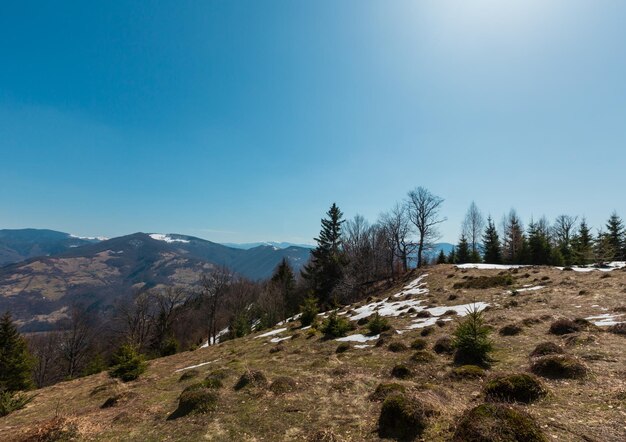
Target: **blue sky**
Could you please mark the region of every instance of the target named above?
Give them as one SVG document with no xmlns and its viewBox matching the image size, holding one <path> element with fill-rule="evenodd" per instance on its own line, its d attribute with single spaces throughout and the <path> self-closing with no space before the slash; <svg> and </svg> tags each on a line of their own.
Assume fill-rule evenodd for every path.
<svg viewBox="0 0 626 442">
<path fill-rule="evenodd" d="M 617 0 L 435 1 L 180 1 L 110 2 L 2 2 L 0 14 L 0 228 L 46 227 L 83 235 L 114 236 L 138 231 L 183 233 L 223 242 L 270 240 L 309 242 L 319 232 L 319 220 L 334 200 L 349 218 L 359 212 L 372 221 L 419 184 L 445 198 L 443 239 L 456 241 L 462 216 L 472 200 L 497 219 L 514 206 L 524 219 L 567 213 L 585 215 L 592 224 L 599 227 L 614 210 L 626 217 L 623 179 L 626 162 L 626 3 Z"/>
</svg>

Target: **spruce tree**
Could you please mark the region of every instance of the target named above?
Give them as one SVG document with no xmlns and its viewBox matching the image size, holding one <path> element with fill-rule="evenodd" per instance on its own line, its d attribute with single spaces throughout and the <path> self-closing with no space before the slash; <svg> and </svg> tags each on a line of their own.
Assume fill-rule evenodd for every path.
<svg viewBox="0 0 626 442">
<path fill-rule="evenodd" d="M 456 248 L 454 247 L 452 247 L 447 257 L 447 262 L 450 264 L 456 264 L 457 262 Z"/>
<path fill-rule="evenodd" d="M 461 235 L 460 241 L 457 247 L 456 255 L 457 261 L 460 264 L 467 263 L 471 262 L 470 248 L 469 244 L 465 235 Z"/>
<path fill-rule="evenodd" d="M 443 250 L 440 250 L 437 260 L 437 264 L 445 264 L 446 262 L 446 258 L 445 254 Z"/>
<path fill-rule="evenodd" d="M 594 252 L 593 247 L 594 239 L 590 229 L 587 224 L 585 218 L 583 218 L 579 226 L 578 232 L 577 232 L 572 241 L 572 262 L 577 265 L 583 265 L 590 264 L 594 259 Z"/>
<path fill-rule="evenodd" d="M 327 218 L 320 221 L 322 226 L 319 237 L 315 239 L 317 246 L 311 253 L 311 261 L 303 268 L 302 275 L 307 282 L 310 290 L 310 295 L 316 298 L 322 307 L 329 307 L 331 303 L 331 296 L 343 277 L 343 271 L 346 264 L 346 259 L 341 246 L 341 232 L 344 221 L 342 212 L 334 202 L 327 214 Z"/>
<path fill-rule="evenodd" d="M 509 264 L 525 264 L 528 259 L 528 246 L 526 238 L 523 231 L 523 227 L 521 222 L 514 210 L 512 210 L 505 222 L 505 233 L 503 249 L 503 260 Z"/>
<path fill-rule="evenodd" d="M 7 311 L 0 319 L 0 391 L 13 392 L 28 389 L 32 387 L 32 375 L 33 359 L 28 350 L 26 341 L 19 333 L 16 326 L 12 320 L 10 315 Z"/>
<path fill-rule="evenodd" d="M 614 261 L 622 261 L 626 259 L 623 254 L 625 242 L 624 238 L 625 232 L 623 222 L 616 212 L 613 212 L 606 225 L 607 231 L 607 239 L 614 252 L 613 257 L 607 257 L 607 260 Z"/>
<path fill-rule="evenodd" d="M 501 246 L 499 236 L 496 228 L 490 216 L 483 236 L 484 252 L 484 262 L 492 264 L 502 264 L 502 259 Z"/>
<path fill-rule="evenodd" d="M 286 257 L 284 257 L 276 268 L 270 281 L 272 285 L 278 289 L 281 295 L 286 315 L 289 316 L 297 312 L 299 308 L 299 301 L 296 297 L 296 283 L 294 273 Z"/>
<path fill-rule="evenodd" d="M 552 252 L 547 231 L 543 228 L 541 224 L 531 221 L 528 232 L 528 239 L 529 263 L 535 265 L 546 265 L 551 264 Z"/>
</svg>

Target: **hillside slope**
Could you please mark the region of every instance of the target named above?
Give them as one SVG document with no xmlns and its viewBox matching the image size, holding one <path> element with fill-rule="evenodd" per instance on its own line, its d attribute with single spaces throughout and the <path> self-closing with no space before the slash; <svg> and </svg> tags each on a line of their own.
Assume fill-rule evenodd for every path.
<svg viewBox="0 0 626 442">
<path fill-rule="evenodd" d="M 608 331 L 607 323 L 626 321 L 626 270 L 581 272 L 565 271 L 553 268 L 524 268 L 509 270 L 461 269 L 439 265 L 423 274 L 410 274 L 393 289 L 367 301 L 342 309 L 342 316 L 362 319 L 375 310 L 389 318 L 395 331 L 371 338 L 363 326 L 349 334 L 347 352 L 335 353 L 340 341 L 321 339 L 320 333 L 300 328 L 297 321 L 220 345 L 151 361 L 146 374 L 137 381 L 121 384 L 104 373 L 43 388 L 26 408 L 0 419 L 0 431 L 6 441 L 40 440 L 51 428 L 62 427 L 81 440 L 127 440 L 146 441 L 169 440 L 256 441 L 378 441 L 378 422 L 382 404 L 369 398 L 380 383 L 396 383 L 432 404 L 435 411 L 429 415 L 421 440 L 450 441 L 463 412 L 485 401 L 483 390 L 486 381 L 502 373 L 528 372 L 533 349 L 541 342 L 551 341 L 589 370 L 582 379 L 540 379 L 549 394 L 532 405 L 518 405 L 534 418 L 549 441 L 626 441 L 626 336 Z M 453 373 L 452 355 L 432 351 L 439 338 L 450 336 L 468 303 L 483 307 L 486 321 L 493 328 L 494 362 L 491 368 L 476 378 Z M 216 411 L 173 418 L 181 391 L 219 368 L 225 375 L 218 393 Z M 270 384 L 234 390 L 240 376 L 248 370 L 261 370 Z M 589 318 L 590 322 L 578 321 L 578 331 L 557 336 L 548 331 L 558 318 Z M 466 288 L 485 285 L 482 276 L 498 277 L 505 285 L 487 288 Z M 409 370 L 405 379 L 393 378 L 392 367 L 402 362 Z M 418 338 L 425 339 L 425 352 L 406 349 L 397 342 L 409 346 Z M 499 334 L 504 326 L 518 326 L 517 335 L 508 333 Z M 118 399 L 110 408 L 100 408 L 110 396 Z M 283 377 L 291 378 L 296 383 L 292 386 Z M 290 391 L 278 390 L 277 382 Z"/>
</svg>

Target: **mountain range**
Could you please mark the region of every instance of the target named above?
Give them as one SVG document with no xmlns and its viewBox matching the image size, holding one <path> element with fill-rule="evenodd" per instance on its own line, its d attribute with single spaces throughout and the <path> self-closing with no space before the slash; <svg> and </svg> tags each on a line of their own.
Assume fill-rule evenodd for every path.
<svg viewBox="0 0 626 442">
<path fill-rule="evenodd" d="M 78 238 L 65 233 L 46 230 L 24 229 L 20 230 L 0 230 L 0 258 L 3 265 L 0 269 L 0 311 L 9 310 L 28 329 L 41 329 L 59 317 L 72 302 L 80 302 L 95 308 L 105 309 L 117 299 L 128 296 L 136 289 L 172 285 L 195 285 L 202 273 L 222 264 L 240 275 L 255 280 L 267 278 L 283 258 L 287 258 L 297 272 L 308 260 L 311 249 L 293 246 L 284 248 L 262 245 L 248 249 L 238 249 L 191 236 L 172 234 L 156 234 L 138 233 L 105 240 Z"/>
</svg>

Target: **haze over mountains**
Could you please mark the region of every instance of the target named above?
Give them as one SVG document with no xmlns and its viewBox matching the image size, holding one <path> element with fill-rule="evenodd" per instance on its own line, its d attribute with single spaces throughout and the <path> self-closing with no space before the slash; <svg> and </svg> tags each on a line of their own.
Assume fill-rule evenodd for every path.
<svg viewBox="0 0 626 442">
<path fill-rule="evenodd" d="M 76 238 L 66 233 L 47 230 L 0 230 L 0 259 L 3 265 L 0 269 L 0 310 L 9 310 L 24 323 L 29 321 L 32 328 L 38 328 L 57 317 L 52 313 L 61 311 L 73 302 L 79 301 L 95 308 L 105 308 L 119 298 L 127 296 L 137 289 L 165 285 L 195 285 L 202 273 L 216 266 L 225 265 L 241 276 L 256 280 L 269 277 L 278 263 L 285 257 L 297 271 L 308 261 L 310 249 L 292 246 L 281 248 L 263 245 L 247 249 L 237 249 L 194 237 L 174 234 L 154 234 L 138 233 L 105 240 Z"/>
</svg>

